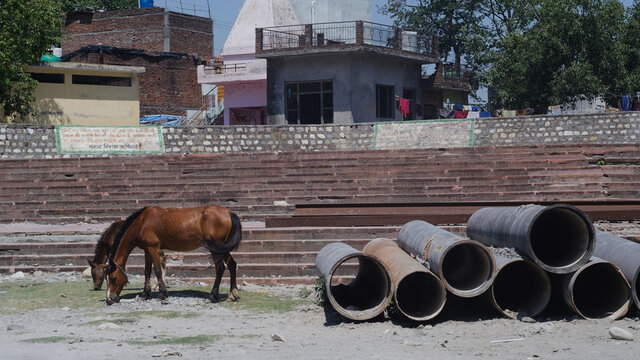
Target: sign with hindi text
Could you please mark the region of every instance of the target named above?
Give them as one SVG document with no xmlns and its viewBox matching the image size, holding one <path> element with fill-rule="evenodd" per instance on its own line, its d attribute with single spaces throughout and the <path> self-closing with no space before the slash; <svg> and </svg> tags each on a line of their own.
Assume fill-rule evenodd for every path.
<svg viewBox="0 0 640 360">
<path fill-rule="evenodd" d="M 164 145 L 162 131 L 162 127 L 150 126 L 138 127 L 134 126 L 128 127 L 100 127 L 68 126 L 60 125 L 56 127 L 56 136 L 58 153 L 65 154 L 97 154 L 101 153 L 110 154 L 164 154 Z"/>
</svg>

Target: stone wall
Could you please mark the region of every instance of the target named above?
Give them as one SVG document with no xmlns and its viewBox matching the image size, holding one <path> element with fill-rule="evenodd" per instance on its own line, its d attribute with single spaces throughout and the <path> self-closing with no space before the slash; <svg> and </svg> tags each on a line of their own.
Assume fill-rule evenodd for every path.
<svg viewBox="0 0 640 360">
<path fill-rule="evenodd" d="M 511 118 L 496 118 L 422 121 L 390 123 L 372 123 L 348 125 L 308 126 L 226 126 L 204 127 L 164 127 L 163 132 L 164 152 L 169 154 L 204 153 L 268 152 L 362 150 L 407 148 L 528 145 L 533 144 L 600 143 L 620 144 L 625 143 L 640 143 L 640 112 L 628 112 L 587 115 L 555 116 L 534 116 Z M 47 125 L 32 125 L 0 124 L 0 159 L 11 159 L 94 156 L 109 156 L 109 154 L 90 155 L 58 154 L 55 126 Z"/>
</svg>

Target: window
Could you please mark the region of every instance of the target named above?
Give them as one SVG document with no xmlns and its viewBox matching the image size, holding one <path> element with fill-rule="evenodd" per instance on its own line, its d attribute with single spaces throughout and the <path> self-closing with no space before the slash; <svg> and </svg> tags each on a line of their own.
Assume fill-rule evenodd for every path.
<svg viewBox="0 0 640 360">
<path fill-rule="evenodd" d="M 43 83 L 64 84 L 64 74 L 52 73 L 30 73 L 30 76 L 35 80 L 41 83 Z"/>
<path fill-rule="evenodd" d="M 102 76 L 80 75 L 72 75 L 72 84 L 90 85 L 109 86 L 132 87 L 132 81 L 130 77 L 122 77 Z"/>
<path fill-rule="evenodd" d="M 395 119 L 394 98 L 394 86 L 376 85 L 376 116 L 379 118 Z"/>
<path fill-rule="evenodd" d="M 333 123 L 333 89 L 331 81 L 321 81 L 317 82 L 294 82 L 285 84 L 286 94 L 285 104 L 286 106 L 286 116 L 288 124 L 326 124 Z"/>
</svg>

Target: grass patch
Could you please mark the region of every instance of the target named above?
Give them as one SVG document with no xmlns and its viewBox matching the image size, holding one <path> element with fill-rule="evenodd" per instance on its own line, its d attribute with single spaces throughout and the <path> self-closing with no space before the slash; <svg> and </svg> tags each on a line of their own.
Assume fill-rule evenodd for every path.
<svg viewBox="0 0 640 360">
<path fill-rule="evenodd" d="M 45 308 L 46 309 L 68 307 L 72 309 L 77 308 L 100 308 L 104 306 L 105 291 L 93 291 L 92 286 L 90 282 L 35 283 L 24 281 L 19 282 L 6 282 L 0 283 L 0 291 L 7 291 L 2 297 L 2 305 L 0 308 L 0 312 L 5 313 L 13 313 L 21 311 L 26 311 Z"/>
<path fill-rule="evenodd" d="M 80 324 L 82 326 L 90 326 L 99 325 L 106 322 L 110 322 L 119 325 L 135 324 L 139 319 L 145 316 L 167 319 L 174 319 L 179 318 L 188 319 L 200 316 L 200 314 L 191 312 L 168 311 L 150 310 L 148 311 L 140 311 L 121 313 L 112 314 L 112 317 L 103 319 L 90 321 Z"/>
<path fill-rule="evenodd" d="M 193 336 L 173 338 L 167 338 L 152 340 L 131 340 L 126 343 L 133 345 L 153 346 L 154 345 L 193 345 L 191 346 L 200 345 L 208 345 L 220 339 L 222 337 L 218 335 L 196 335 L 198 336 Z"/>
<path fill-rule="evenodd" d="M 260 292 L 248 292 L 240 291 L 240 299 L 237 301 L 226 301 L 219 303 L 226 308 L 239 309 L 254 311 L 263 313 L 268 312 L 273 312 L 284 313 L 293 311 L 301 305 L 312 303 L 307 300 L 290 299 L 292 298 L 276 296 Z"/>
<path fill-rule="evenodd" d="M 63 336 L 50 336 L 52 337 L 37 338 L 33 338 L 29 339 L 21 340 L 21 342 L 31 343 L 44 344 L 56 343 L 65 342 L 67 341 L 67 338 Z"/>
<path fill-rule="evenodd" d="M 92 283 L 88 281 L 43 283 L 21 281 L 0 283 L 0 291 L 6 292 L 1 299 L 0 313 L 8 314 L 39 309 L 51 309 L 67 307 L 71 309 L 84 308 L 89 310 L 105 308 L 105 290 L 99 291 L 92 291 Z M 298 306 L 312 303 L 312 300 L 301 300 L 283 296 L 276 296 L 261 292 L 254 292 L 240 291 L 240 300 L 234 302 L 221 300 L 220 305 L 232 309 L 240 309 L 259 312 L 289 312 L 295 310 Z M 193 311 L 138 311 L 124 314 L 116 319 L 124 323 L 131 319 L 147 316 L 161 317 L 166 319 L 183 318 L 191 318 L 201 315 Z M 210 291 L 210 285 L 204 286 L 172 287 L 168 290 L 170 297 L 183 297 L 207 299 Z M 125 288 L 121 294 L 121 298 L 133 298 L 142 291 L 141 284 L 134 284 Z M 220 291 L 223 299 L 228 295 L 229 289 L 221 288 Z"/>
</svg>

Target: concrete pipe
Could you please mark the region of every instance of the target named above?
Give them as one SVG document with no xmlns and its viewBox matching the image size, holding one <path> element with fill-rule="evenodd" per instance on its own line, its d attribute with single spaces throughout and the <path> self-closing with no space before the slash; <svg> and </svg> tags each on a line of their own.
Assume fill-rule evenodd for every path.
<svg viewBox="0 0 640 360">
<path fill-rule="evenodd" d="M 401 249 L 396 242 L 386 239 L 376 239 L 367 244 L 364 249 L 364 253 L 377 257 L 389 270 L 394 296 L 393 296 L 397 309 L 407 318 L 418 321 L 425 321 L 433 318 L 441 312 L 446 302 L 446 289 L 438 277 Z"/>
<path fill-rule="evenodd" d="M 499 249 L 491 248 L 496 262 L 497 274 L 490 289 L 487 293 L 491 304 L 502 314 L 511 318 L 534 317 L 540 314 L 546 307 L 550 301 L 552 289 L 549 277 L 541 267 L 530 261 L 526 260 L 514 253 L 505 254 Z"/>
<path fill-rule="evenodd" d="M 639 297 L 640 289 L 640 244 L 617 236 L 610 233 L 596 230 L 596 244 L 594 256 L 613 263 L 618 266 L 630 283 L 632 296 L 634 302 L 640 310 L 640 301 Z"/>
<path fill-rule="evenodd" d="M 325 246 L 318 254 L 315 263 L 318 274 L 324 278 L 327 298 L 334 309 L 346 318 L 353 320 L 366 320 L 374 318 L 384 311 L 392 298 L 392 290 L 390 277 L 387 268 L 376 257 L 363 253 L 343 243 L 333 243 Z"/>
<path fill-rule="evenodd" d="M 570 205 L 559 204 L 550 206 L 528 205 L 517 207 L 484 208 L 475 212 L 470 218 L 467 225 L 467 235 L 471 238 L 489 246 L 514 248 L 524 257 L 531 260 L 548 272 L 562 274 L 574 272 L 588 261 L 593 253 L 595 245 L 595 235 L 593 226 L 588 216 L 580 210 Z"/>
<path fill-rule="evenodd" d="M 398 244 L 404 251 L 429 264 L 431 270 L 438 276 L 445 286 L 452 294 L 466 298 L 480 295 L 489 288 L 495 275 L 496 269 L 494 259 L 488 248 L 476 241 L 464 238 L 439 228 L 422 220 L 414 220 L 404 225 L 398 236 Z"/>
<path fill-rule="evenodd" d="M 578 269 L 575 273 L 562 275 L 562 293 L 564 301 L 572 310 L 585 319 L 618 319 L 626 314 L 631 304 L 631 290 L 629 284 L 620 269 L 612 263 L 598 258 L 592 258 L 592 260 Z"/>
</svg>

